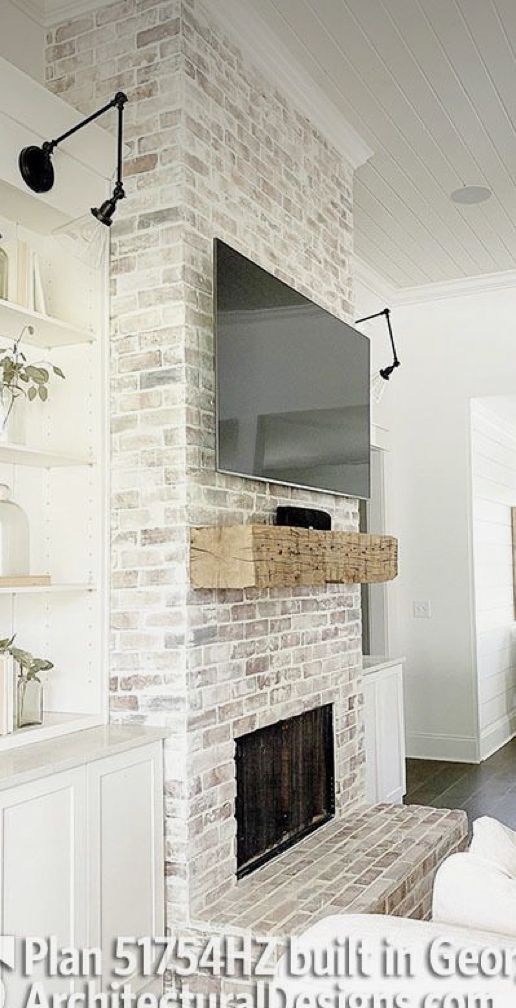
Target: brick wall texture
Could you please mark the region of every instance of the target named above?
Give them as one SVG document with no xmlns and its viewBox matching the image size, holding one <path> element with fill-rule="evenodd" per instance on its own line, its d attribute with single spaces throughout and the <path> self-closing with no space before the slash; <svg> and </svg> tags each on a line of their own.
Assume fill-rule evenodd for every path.
<svg viewBox="0 0 516 1008">
<path fill-rule="evenodd" d="M 191 525 L 270 520 L 277 504 L 293 501 L 330 509 L 336 529 L 356 530 L 358 523 L 357 501 L 282 488 L 215 473 L 212 242 L 216 235 L 344 320 L 351 315 L 352 170 L 311 124 L 253 69 L 199 0 L 121 0 L 54 27 L 47 35 L 47 86 L 86 114 L 122 88 L 128 95 L 125 163 L 127 199 L 120 205 L 112 231 L 111 288 L 111 437 L 112 459 L 111 544 L 112 571 L 110 677 L 112 718 L 165 725 L 170 733 L 166 748 L 166 813 L 167 893 L 170 924 L 209 912 L 210 904 L 235 882 L 234 737 L 325 702 L 334 702 L 338 810 L 363 798 L 363 749 L 360 677 L 360 593 L 357 587 L 336 586 L 299 590 L 193 592 L 188 585 L 188 530 Z"/>
</svg>

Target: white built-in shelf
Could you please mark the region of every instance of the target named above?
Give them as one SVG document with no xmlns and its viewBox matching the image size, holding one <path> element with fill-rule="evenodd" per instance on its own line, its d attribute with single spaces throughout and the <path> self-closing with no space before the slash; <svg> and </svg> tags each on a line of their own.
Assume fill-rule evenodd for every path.
<svg viewBox="0 0 516 1008">
<path fill-rule="evenodd" d="M 0 768 L 4 771 L 14 759 L 22 763 L 32 749 L 51 749 L 85 731 L 105 723 L 108 690 L 107 591 L 106 581 L 109 535 L 107 462 L 108 340 L 108 252 L 105 229 L 101 227 L 90 258 L 81 234 L 83 224 L 70 212 L 72 204 L 66 194 L 58 207 L 50 207 L 47 198 L 23 194 L 26 210 L 7 196 L 13 189 L 0 166 L 0 229 L 9 259 L 9 300 L 0 298 L 0 347 L 8 347 L 23 334 L 21 347 L 30 362 L 44 361 L 62 366 L 67 381 L 52 383 L 47 401 L 26 406 L 27 439 L 21 444 L 16 442 L 16 423 L 0 442 L 0 480 L 11 487 L 13 499 L 26 514 L 30 528 L 33 577 L 0 578 L 0 636 L 16 635 L 17 644 L 53 661 L 57 667 L 45 690 L 44 706 L 60 713 L 45 713 L 43 725 L 25 728 L 0 737 Z M 36 262 L 43 296 L 35 301 L 21 291 L 24 286 L 36 288 Z M 6 166 L 16 160 L 17 141 L 6 135 Z M 26 279 L 23 243 L 30 252 Z M 55 227 L 68 223 L 73 227 L 55 235 Z"/>
<path fill-rule="evenodd" d="M 25 326 L 34 326 L 33 334 L 24 333 L 23 342 L 35 346 L 48 348 L 94 342 L 95 338 L 93 331 L 80 328 L 63 321 L 29 309 L 6 300 L 0 300 L 0 337 L 17 338 Z"/>
<path fill-rule="evenodd" d="M 12 464 L 43 468 L 63 467 L 86 466 L 93 464 L 92 460 L 85 456 L 79 456 L 41 449 L 32 448 L 25 445 L 0 442 L 0 463 Z"/>
<path fill-rule="evenodd" d="M 43 595 L 47 594 L 64 593 L 91 592 L 96 590 L 96 585 L 89 583 L 56 583 L 48 585 L 20 586 L 16 587 L 10 586 L 0 586 L 0 595 L 17 595 L 22 594 L 31 595 L 38 594 Z"/>
<path fill-rule="evenodd" d="M 75 732 L 100 725 L 103 721 L 100 715 L 71 713 L 63 713 L 45 712 L 42 725 L 29 726 L 0 737 L 0 753 L 12 749 L 38 742 L 47 741 Z"/>
</svg>

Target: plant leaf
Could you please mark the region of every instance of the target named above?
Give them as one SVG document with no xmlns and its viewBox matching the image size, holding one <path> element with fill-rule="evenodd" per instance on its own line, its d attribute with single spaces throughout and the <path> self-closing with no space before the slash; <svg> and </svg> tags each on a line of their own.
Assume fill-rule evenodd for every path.
<svg viewBox="0 0 516 1008">
<path fill-rule="evenodd" d="M 54 374 L 64 379 L 65 375 L 61 369 L 57 366 L 53 366 L 53 370 Z"/>
<path fill-rule="evenodd" d="M 25 369 L 27 375 L 33 380 L 38 383 L 43 383 L 48 382 L 49 378 L 49 373 L 46 369 L 39 367 L 35 365 L 28 365 Z"/>
<path fill-rule="evenodd" d="M 28 652 L 22 649 L 15 647 L 11 647 L 10 651 L 12 655 L 18 663 L 24 667 L 29 667 L 32 661 L 32 655 Z"/>
<path fill-rule="evenodd" d="M 38 388 L 39 396 L 40 398 L 43 402 L 47 400 L 48 396 L 48 389 L 43 385 L 39 385 L 39 390 Z"/>
<path fill-rule="evenodd" d="M 31 386 L 33 387 L 29 388 L 28 393 L 27 393 L 29 401 L 33 401 L 36 398 L 37 394 L 37 390 L 36 386 Z"/>
</svg>

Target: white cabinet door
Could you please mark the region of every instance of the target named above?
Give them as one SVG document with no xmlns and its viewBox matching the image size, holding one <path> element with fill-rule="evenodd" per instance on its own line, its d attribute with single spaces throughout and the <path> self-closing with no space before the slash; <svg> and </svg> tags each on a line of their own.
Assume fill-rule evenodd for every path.
<svg viewBox="0 0 516 1008">
<path fill-rule="evenodd" d="M 395 665 L 364 676 L 364 700 L 366 756 L 366 797 L 368 802 L 381 802 L 398 803 L 402 802 L 406 789 L 405 744 L 403 694 L 403 670 L 401 665 Z"/>
<path fill-rule="evenodd" d="M 401 803 L 406 790 L 405 781 L 405 749 L 402 670 L 401 665 L 385 669 L 378 677 L 376 691 L 377 768 L 379 801 Z"/>
<path fill-rule="evenodd" d="M 94 762 L 88 766 L 88 801 L 90 821 L 90 907 L 89 944 L 102 948 L 105 990 L 113 978 L 111 973 L 113 942 L 120 937 L 162 936 L 164 932 L 164 890 L 162 750 L 161 743 L 153 743 L 116 756 Z M 149 978 L 141 978 L 137 975 L 126 979 L 136 993 L 149 982 Z"/>
<path fill-rule="evenodd" d="M 30 937 L 46 939 L 54 935 L 59 947 L 83 947 L 86 941 L 86 782 L 83 768 L 0 792 L 1 840 L 1 933 L 23 939 Z M 21 943 L 17 941 L 17 962 L 14 972 L 3 971 L 7 1005 L 24 1004 L 28 981 L 22 977 Z M 74 983 L 62 977 L 44 980 L 45 994 L 64 993 L 74 990 Z M 34 970 L 33 980 L 43 982 L 45 972 L 43 963 Z"/>
</svg>

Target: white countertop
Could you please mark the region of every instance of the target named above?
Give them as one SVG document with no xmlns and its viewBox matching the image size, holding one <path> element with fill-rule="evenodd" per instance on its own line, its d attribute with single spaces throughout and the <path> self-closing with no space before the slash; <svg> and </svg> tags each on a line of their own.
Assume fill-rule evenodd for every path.
<svg viewBox="0 0 516 1008">
<path fill-rule="evenodd" d="M 170 733 L 163 729 L 126 725 L 111 724 L 75 732 L 50 741 L 31 744 L 0 753 L 0 791 L 35 780 L 156 741 L 162 740 Z"/>
<path fill-rule="evenodd" d="M 363 655 L 363 674 L 366 675 L 378 671 L 382 669 L 399 665 L 404 663 L 405 659 L 404 657 L 391 658 L 387 656 L 369 656 Z"/>
</svg>

